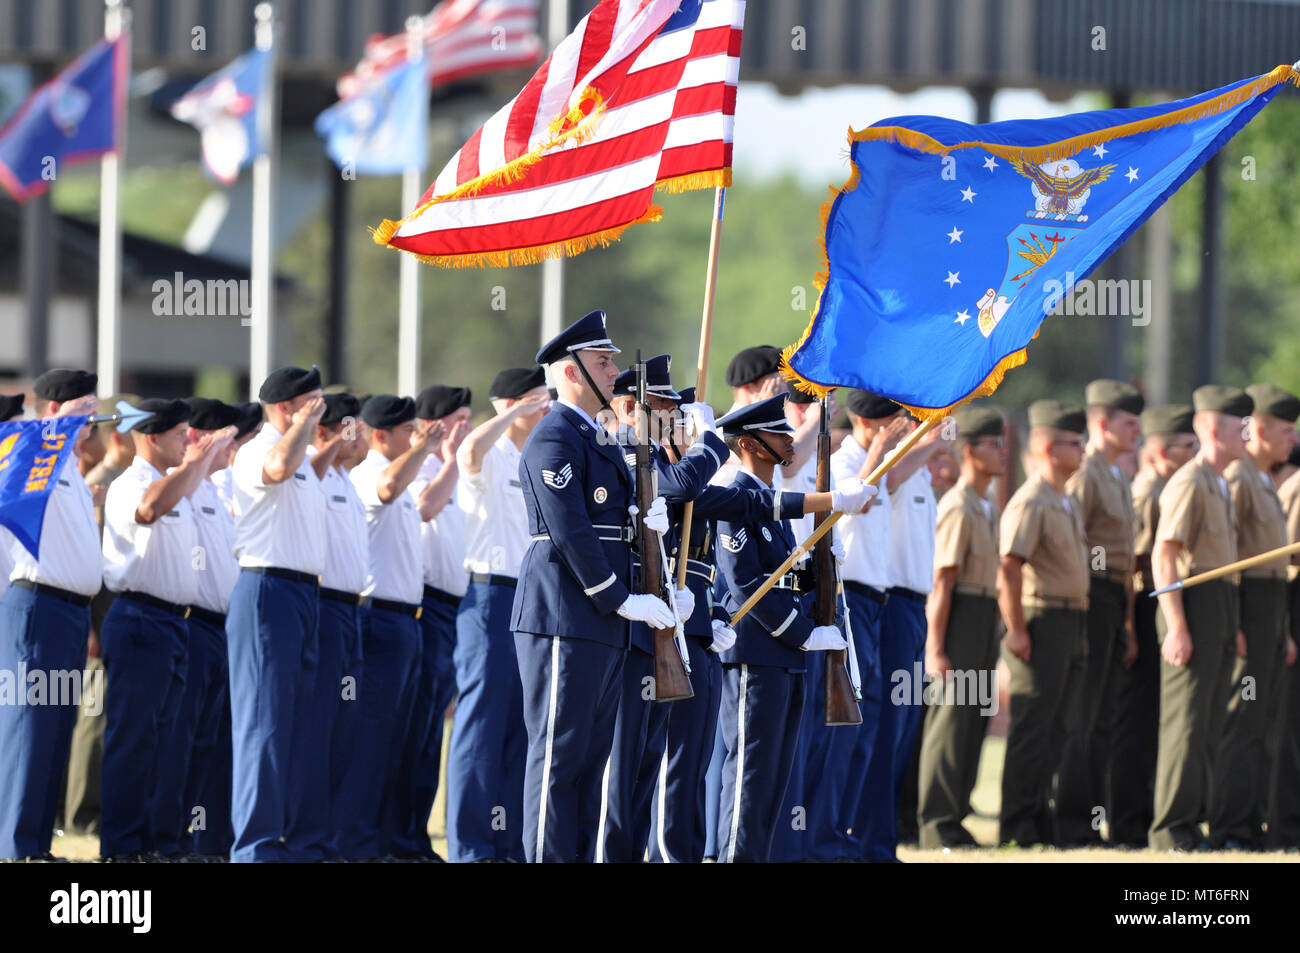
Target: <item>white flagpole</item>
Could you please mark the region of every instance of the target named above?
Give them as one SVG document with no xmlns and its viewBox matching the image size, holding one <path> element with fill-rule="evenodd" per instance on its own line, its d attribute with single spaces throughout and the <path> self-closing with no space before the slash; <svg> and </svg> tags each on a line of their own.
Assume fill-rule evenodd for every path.
<svg viewBox="0 0 1300 953">
<path fill-rule="evenodd" d="M 121 161 L 125 158 L 127 109 L 124 104 L 115 152 L 103 155 L 101 162 L 101 186 L 99 219 L 98 334 L 97 374 L 99 394 L 104 397 L 118 392 L 120 380 L 121 338 L 121 239 L 119 191 Z M 113 41 L 129 30 L 130 11 L 124 7 L 121 0 L 105 0 L 105 39 Z"/>
<path fill-rule="evenodd" d="M 543 344 L 558 334 L 563 327 L 564 295 L 564 261 L 561 257 L 542 261 L 542 290 L 540 340 Z M 547 40 L 548 48 L 552 51 L 569 33 L 569 0 L 550 0 L 548 5 Z"/>
<path fill-rule="evenodd" d="M 252 286 L 252 309 L 250 325 L 250 354 L 249 375 L 250 399 L 255 399 L 261 384 L 270 372 L 273 353 L 274 278 L 273 200 L 278 152 L 276 133 L 278 125 L 274 5 L 264 1 L 255 8 L 255 47 L 270 54 L 263 87 L 260 92 L 257 133 L 264 150 L 254 158 L 252 174 L 252 228 L 250 273 Z"/>
<path fill-rule="evenodd" d="M 418 260 L 412 255 L 401 255 L 399 270 L 398 393 L 414 396 L 420 390 L 421 355 L 421 328 Z M 412 166 L 403 170 L 402 181 L 401 208 L 408 212 L 414 209 L 422 193 L 422 169 Z M 413 16 L 406 20 L 408 61 L 417 62 L 423 59 L 423 21 L 421 17 Z M 421 119 L 419 135 L 427 135 L 427 121 Z M 428 91 L 424 90 L 424 103 L 427 110 Z"/>
</svg>

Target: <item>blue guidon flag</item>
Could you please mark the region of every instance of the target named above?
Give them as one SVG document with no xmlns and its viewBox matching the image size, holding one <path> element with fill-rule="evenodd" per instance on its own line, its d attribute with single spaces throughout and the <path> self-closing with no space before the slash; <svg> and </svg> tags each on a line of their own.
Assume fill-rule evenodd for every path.
<svg viewBox="0 0 1300 953">
<path fill-rule="evenodd" d="M 927 115 L 889 119 L 850 135 L 852 177 L 823 210 L 826 271 L 818 276 L 819 300 L 802 339 L 786 349 L 784 370 L 797 387 L 819 395 L 836 386 L 860 388 L 891 398 L 923 418 L 945 414 L 968 399 L 993 393 L 1007 370 L 1025 363 L 1026 349 L 1047 314 L 1275 95 L 1286 81 L 1300 85 L 1297 68 L 1283 65 L 1271 72 L 1186 99 L 1161 105 L 1080 113 L 1057 118 L 972 125 Z"/>
<path fill-rule="evenodd" d="M 39 559 L 39 542 L 47 501 L 67 461 L 73 458 L 73 448 L 80 430 L 87 419 L 84 415 L 0 423 L 0 521 L 33 556 Z"/>
</svg>

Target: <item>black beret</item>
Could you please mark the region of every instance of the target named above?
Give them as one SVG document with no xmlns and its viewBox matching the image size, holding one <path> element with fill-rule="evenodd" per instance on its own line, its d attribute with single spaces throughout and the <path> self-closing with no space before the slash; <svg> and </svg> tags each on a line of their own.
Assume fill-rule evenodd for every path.
<svg viewBox="0 0 1300 953">
<path fill-rule="evenodd" d="M 442 418 L 471 403 L 471 392 L 469 388 L 443 385 L 433 385 L 424 389 L 415 399 L 416 416 L 423 420 L 434 420 Z"/>
<path fill-rule="evenodd" d="M 192 411 L 188 421 L 193 429 L 205 431 L 216 431 L 238 423 L 240 416 L 240 410 L 219 400 L 197 397 L 192 397 L 185 401 Z"/>
<path fill-rule="evenodd" d="M 366 402 L 362 409 L 362 418 L 366 424 L 376 429 L 391 429 L 415 419 L 416 413 L 414 399 L 388 394 L 374 395 Z"/>
<path fill-rule="evenodd" d="M 1272 384 L 1266 383 L 1257 383 L 1247 387 L 1246 392 L 1253 401 L 1254 410 L 1293 423 L 1300 417 L 1300 398 Z"/>
<path fill-rule="evenodd" d="M 1218 385 L 1205 385 L 1193 391 L 1193 406 L 1196 412 L 1215 412 L 1243 418 L 1250 415 L 1254 408 L 1253 399 L 1243 390 L 1238 388 Z"/>
<path fill-rule="evenodd" d="M 37 397 L 58 402 L 65 402 L 94 393 L 97 386 L 97 377 L 95 373 L 76 369 L 56 368 L 39 375 L 34 384 L 34 392 Z"/>
<path fill-rule="evenodd" d="M 140 401 L 136 408 L 151 414 L 132 427 L 134 431 L 148 435 L 164 433 L 189 420 L 192 412 L 190 406 L 186 401 L 177 399 L 173 400 L 158 398 L 151 398 Z"/>
<path fill-rule="evenodd" d="M 1190 406 L 1181 404 L 1155 406 L 1145 409 L 1141 415 L 1140 422 L 1142 432 L 1147 435 L 1184 434 L 1193 434 L 1193 411 Z"/>
<path fill-rule="evenodd" d="M 318 424 L 325 426 L 331 426 L 339 424 L 349 417 L 355 419 L 360 417 L 362 412 L 362 405 L 358 398 L 348 393 L 332 393 L 324 396 L 325 411 Z"/>
<path fill-rule="evenodd" d="M 242 438 L 252 432 L 263 422 L 264 416 L 263 409 L 259 401 L 251 401 L 235 405 L 238 414 L 236 439 Z"/>
<path fill-rule="evenodd" d="M 763 345 L 743 349 L 732 358 L 726 370 L 726 384 L 731 387 L 740 387 L 776 372 L 780 367 L 781 351 L 773 346 Z"/>
<path fill-rule="evenodd" d="M 960 436 L 969 439 L 1004 436 L 1005 423 L 1001 413 L 991 407 L 985 406 L 974 406 L 968 404 L 957 410 L 954 416 Z"/>
<path fill-rule="evenodd" d="M 269 374 L 261 386 L 258 397 L 264 403 L 274 403 L 291 400 L 305 393 L 321 388 L 321 376 L 318 368 L 314 365 L 310 370 L 292 366 L 279 368 Z"/>
<path fill-rule="evenodd" d="M 1069 406 L 1052 399 L 1044 399 L 1033 402 L 1027 409 L 1030 427 L 1048 427 L 1082 434 L 1088 432 L 1085 411 L 1077 406 Z"/>
<path fill-rule="evenodd" d="M 511 368 L 500 371 L 493 380 L 488 393 L 489 399 L 507 399 L 518 398 L 529 391 L 546 385 L 544 368 L 538 366 L 531 368 Z"/>
<path fill-rule="evenodd" d="M 848 392 L 845 401 L 845 405 L 848 411 L 858 417 L 868 419 L 880 419 L 894 416 L 902 408 L 896 402 L 865 390 L 853 389 Z"/>
<path fill-rule="evenodd" d="M 22 414 L 24 401 L 24 395 L 20 393 L 13 395 L 0 395 L 0 421 L 8 421 Z"/>
<path fill-rule="evenodd" d="M 1102 406 L 1112 410 L 1119 410 L 1140 415 L 1145 405 L 1145 400 L 1137 388 L 1127 382 L 1110 379 L 1098 379 L 1089 383 L 1085 390 L 1085 403 L 1089 406 Z"/>
</svg>

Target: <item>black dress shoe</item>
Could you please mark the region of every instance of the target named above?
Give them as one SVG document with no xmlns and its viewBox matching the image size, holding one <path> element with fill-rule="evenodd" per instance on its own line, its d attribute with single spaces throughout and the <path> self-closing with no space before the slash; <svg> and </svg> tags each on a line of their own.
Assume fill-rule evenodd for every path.
<svg viewBox="0 0 1300 953">
<path fill-rule="evenodd" d="M 139 863 L 144 862 L 140 853 L 136 852 L 127 852 L 113 855 L 101 856 L 96 862 L 103 863 Z"/>
</svg>

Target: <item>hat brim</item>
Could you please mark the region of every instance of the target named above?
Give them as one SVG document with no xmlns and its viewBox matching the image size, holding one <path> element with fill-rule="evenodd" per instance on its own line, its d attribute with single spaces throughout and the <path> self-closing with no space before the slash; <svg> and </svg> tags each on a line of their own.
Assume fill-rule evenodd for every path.
<svg viewBox="0 0 1300 953">
<path fill-rule="evenodd" d="M 611 339 L 606 338 L 587 342 L 583 342 L 566 347 L 567 353 L 572 353 L 583 350 L 587 350 L 600 351 L 612 353 L 621 353 L 620 349 L 614 346 Z"/>
<path fill-rule="evenodd" d="M 786 419 L 778 422 L 776 421 L 760 422 L 744 425 L 740 433 L 754 432 L 787 433 L 792 434 L 796 432 Z"/>
</svg>

